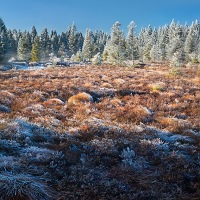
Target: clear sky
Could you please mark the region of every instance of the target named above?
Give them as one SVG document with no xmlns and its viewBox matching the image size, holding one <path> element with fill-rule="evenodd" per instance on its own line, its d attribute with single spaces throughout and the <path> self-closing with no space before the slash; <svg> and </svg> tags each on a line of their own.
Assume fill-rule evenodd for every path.
<svg viewBox="0 0 200 200">
<path fill-rule="evenodd" d="M 39 33 L 40 33 L 42 29 L 46 27 L 49 32 L 53 29 L 59 33 L 66 31 L 68 26 L 75 22 L 78 31 L 85 33 L 86 28 L 90 28 L 92 31 L 101 29 L 109 33 L 112 26 L 118 20 L 122 25 L 122 29 L 126 32 L 128 24 L 133 20 L 137 26 L 136 31 L 140 32 L 141 27 L 147 27 L 149 24 L 153 27 L 163 26 L 165 24 L 170 24 L 173 18 L 177 23 L 178 21 L 182 24 L 188 23 L 189 24 L 197 19 L 200 21 L 200 0 L 0 0 L 0 18 L 2 18 L 8 29 L 26 30 L 30 31 L 32 26 L 34 25 Z"/>
</svg>

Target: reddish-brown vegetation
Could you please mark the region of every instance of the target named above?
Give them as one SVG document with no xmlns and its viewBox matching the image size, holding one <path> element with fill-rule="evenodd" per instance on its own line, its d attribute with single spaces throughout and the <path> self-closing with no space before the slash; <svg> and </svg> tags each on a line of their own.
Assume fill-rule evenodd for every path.
<svg viewBox="0 0 200 200">
<path fill-rule="evenodd" d="M 0 160 L 0 169 L 2 173 L 5 168 L 9 172 L 30 174 L 32 176 L 42 177 L 58 194 L 57 199 L 172 199 L 198 199 L 200 195 L 200 87 L 200 78 L 195 68 L 183 68 L 181 77 L 170 74 L 168 66 L 147 66 L 141 69 L 128 67 L 106 66 L 89 66 L 84 67 L 59 68 L 30 71 L 8 71 L 0 73 Z M 0 178 L 0 191 L 2 181 Z"/>
</svg>

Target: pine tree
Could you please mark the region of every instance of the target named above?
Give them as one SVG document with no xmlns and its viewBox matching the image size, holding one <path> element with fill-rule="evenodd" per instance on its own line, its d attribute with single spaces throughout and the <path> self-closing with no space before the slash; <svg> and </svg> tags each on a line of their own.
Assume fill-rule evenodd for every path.
<svg viewBox="0 0 200 200">
<path fill-rule="evenodd" d="M 138 48 L 139 56 L 139 60 L 143 62 L 143 56 L 145 41 L 145 30 L 146 29 L 142 28 L 138 37 Z"/>
<path fill-rule="evenodd" d="M 58 57 L 61 58 L 61 61 L 64 61 L 65 58 L 68 58 L 69 54 L 68 56 L 68 49 L 67 51 L 66 47 L 64 43 L 62 43 L 59 48 L 58 53 Z"/>
<path fill-rule="evenodd" d="M 121 65 L 125 59 L 125 52 L 126 46 L 124 34 L 120 29 L 121 24 L 118 21 L 113 25 L 111 33 L 111 37 L 108 43 L 107 44 L 107 48 L 106 50 L 108 55 L 107 56 L 107 62 L 114 65 Z"/>
<path fill-rule="evenodd" d="M 31 61 L 33 62 L 40 61 L 41 55 L 41 51 L 39 38 L 37 35 L 34 40 L 34 41 L 31 53 Z"/>
<path fill-rule="evenodd" d="M 2 19 L 0 17 L 0 63 L 2 62 L 6 62 L 8 60 L 8 56 L 7 54 L 9 50 L 8 44 L 7 31 L 6 27 Z"/>
<path fill-rule="evenodd" d="M 154 44 L 151 49 L 150 54 L 151 61 L 155 62 L 158 61 L 159 61 L 160 56 L 160 52 L 159 45 L 158 44 Z"/>
<path fill-rule="evenodd" d="M 132 61 L 132 65 L 133 63 L 133 62 L 136 58 L 137 60 L 138 55 L 137 44 L 137 40 L 134 32 L 135 30 L 134 31 L 135 27 L 135 23 L 132 21 L 131 21 L 128 27 L 128 33 L 126 41 L 126 57 L 127 59 Z"/>
<path fill-rule="evenodd" d="M 197 62 L 198 51 L 199 35 L 199 31 L 197 27 L 196 27 L 194 23 L 192 23 L 192 24 L 188 31 L 188 34 L 187 34 L 184 46 L 184 50 L 186 54 L 186 59 L 188 62 L 191 61 L 194 63 L 195 62 Z"/>
<path fill-rule="evenodd" d="M 100 53 L 100 52 L 96 54 L 92 59 L 92 63 L 95 65 L 101 65 L 102 59 Z"/>
<path fill-rule="evenodd" d="M 108 61 L 108 56 L 109 46 L 110 40 L 107 40 L 106 44 L 104 48 L 104 50 L 102 56 L 103 62 L 107 63 Z"/>
<path fill-rule="evenodd" d="M 8 53 L 7 53 L 9 58 L 12 58 L 16 56 L 17 54 L 17 41 L 15 39 L 11 30 L 8 30 L 7 34 L 8 42 Z"/>
<path fill-rule="evenodd" d="M 18 58 L 21 60 L 25 60 L 27 61 L 31 59 L 31 53 L 32 47 L 30 34 L 28 32 L 24 32 L 22 36 L 19 40 L 18 45 L 18 51 L 17 49 L 18 54 Z"/>
<path fill-rule="evenodd" d="M 152 48 L 153 44 L 153 36 L 152 38 L 153 34 L 153 31 L 150 25 L 149 25 L 147 29 L 145 30 L 144 39 L 145 43 L 144 41 L 143 52 L 143 60 L 146 61 L 150 61 L 151 59 L 150 52 Z"/>
<path fill-rule="evenodd" d="M 185 40 L 183 27 L 179 24 L 175 24 L 174 20 L 173 20 L 170 25 L 169 30 L 169 42 L 167 46 L 167 57 L 169 61 L 174 55 L 177 51 L 183 51 L 184 47 L 184 44 Z"/>
<path fill-rule="evenodd" d="M 92 32 L 88 29 L 87 28 L 86 33 L 84 40 L 82 52 L 83 58 L 85 61 L 90 61 L 91 57 L 92 59 L 93 44 Z"/>
<path fill-rule="evenodd" d="M 93 55 L 95 55 L 100 52 L 100 54 L 102 54 L 104 50 L 104 48 L 106 44 L 107 38 L 107 34 L 105 34 L 102 30 L 98 31 L 96 30 L 94 34 L 93 35 L 94 42 Z"/>
<path fill-rule="evenodd" d="M 77 53 L 76 52 L 76 43 L 75 45 L 76 39 L 75 35 L 76 33 L 76 27 L 75 23 L 73 23 L 70 29 L 70 33 L 68 39 L 69 49 L 70 55 Z"/>
<path fill-rule="evenodd" d="M 52 31 L 50 36 L 51 48 L 51 52 L 55 53 L 53 54 L 56 55 L 57 55 L 59 50 L 59 39 L 56 31 Z"/>
<path fill-rule="evenodd" d="M 200 41 L 198 44 L 197 57 L 198 62 L 200 63 Z M 199 64 L 199 68 L 200 70 L 200 66 Z"/>
<path fill-rule="evenodd" d="M 77 32 L 79 33 L 76 33 L 75 38 L 75 50 L 76 52 L 80 50 L 81 51 L 82 51 L 84 40 L 83 34 L 81 32 Z"/>
<path fill-rule="evenodd" d="M 99 51 L 98 46 L 99 48 L 99 32 L 96 30 L 93 35 L 93 37 L 94 45 L 92 54 L 94 55 L 98 53 Z"/>
<path fill-rule="evenodd" d="M 31 42 L 33 45 L 36 35 L 37 37 L 37 31 L 35 27 L 36 26 L 33 26 L 30 34 L 31 36 Z"/>
<path fill-rule="evenodd" d="M 99 51 L 101 55 L 102 54 L 104 50 L 106 43 L 109 37 L 110 36 L 102 31 L 100 31 L 99 36 L 98 53 Z"/>
<path fill-rule="evenodd" d="M 81 50 L 77 51 L 77 52 L 75 56 L 75 61 L 78 62 L 84 61 L 83 60 L 83 56 Z"/>
<path fill-rule="evenodd" d="M 170 66 L 173 67 L 182 67 L 184 63 L 185 60 L 183 50 L 179 49 L 179 50 L 175 52 L 170 61 Z"/>
<path fill-rule="evenodd" d="M 51 44 L 47 29 L 48 28 L 44 28 L 41 34 L 40 38 L 40 42 L 42 54 L 41 56 L 42 60 L 47 60 L 49 57 L 50 52 L 51 54 Z"/>
<path fill-rule="evenodd" d="M 76 55 L 74 54 L 70 57 L 70 61 L 75 62 L 76 62 Z"/>
<path fill-rule="evenodd" d="M 63 45 L 61 44 L 63 43 L 67 49 L 68 44 L 66 35 L 63 31 L 59 37 L 59 43 L 58 41 L 59 45 Z"/>
<path fill-rule="evenodd" d="M 166 25 L 164 25 L 164 27 L 158 29 L 158 44 L 159 52 L 159 56 L 158 60 L 161 61 L 165 61 L 167 58 L 167 45 L 169 42 L 168 31 L 169 27 Z"/>
</svg>

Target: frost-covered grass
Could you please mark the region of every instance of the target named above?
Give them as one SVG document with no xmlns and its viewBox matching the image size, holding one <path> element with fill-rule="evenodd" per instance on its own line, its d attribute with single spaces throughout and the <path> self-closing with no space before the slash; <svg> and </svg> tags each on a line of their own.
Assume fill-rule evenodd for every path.
<svg viewBox="0 0 200 200">
<path fill-rule="evenodd" d="M 23 200 L 28 199 L 33 200 L 37 199 L 38 200 L 52 200 L 53 198 L 53 194 L 51 190 L 47 187 L 45 183 L 43 183 L 40 179 L 30 175 L 22 174 L 2 173 L 1 175 L 0 173 L 0 199 L 5 200 L 15 199 L 18 200 Z"/>
<path fill-rule="evenodd" d="M 182 68 L 182 76 L 169 76 L 170 68 L 166 66 L 144 67 L 143 69 L 108 66 L 87 66 L 85 67 L 53 68 L 38 70 L 9 71 L 0 73 L 0 199 L 9 199 L 55 199 L 59 200 L 76 199 L 198 199 L 200 195 L 200 104 L 200 83 L 199 76 L 196 70 L 192 68 Z M 82 99 L 75 105 L 71 105 L 69 99 L 76 99 L 77 94 L 84 94 L 89 100 Z"/>
</svg>

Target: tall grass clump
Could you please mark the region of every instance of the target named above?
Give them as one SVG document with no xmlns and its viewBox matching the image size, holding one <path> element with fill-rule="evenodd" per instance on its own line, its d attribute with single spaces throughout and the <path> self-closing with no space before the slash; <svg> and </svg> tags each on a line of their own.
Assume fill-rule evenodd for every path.
<svg viewBox="0 0 200 200">
<path fill-rule="evenodd" d="M 4 174 L 0 174 L 0 200 L 51 200 L 55 199 L 55 195 L 52 191 L 41 179 L 25 174 L 20 174 L 2 173 Z"/>
</svg>

